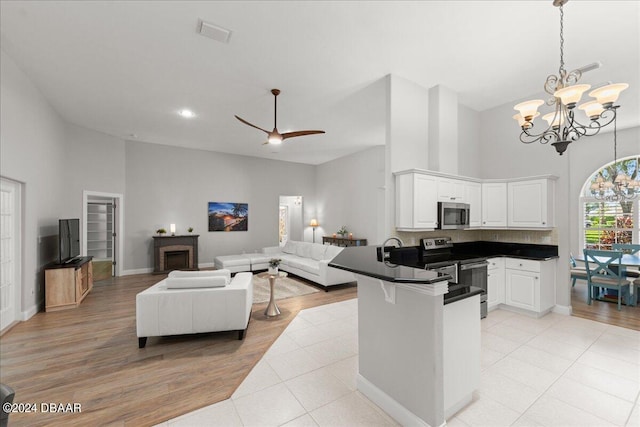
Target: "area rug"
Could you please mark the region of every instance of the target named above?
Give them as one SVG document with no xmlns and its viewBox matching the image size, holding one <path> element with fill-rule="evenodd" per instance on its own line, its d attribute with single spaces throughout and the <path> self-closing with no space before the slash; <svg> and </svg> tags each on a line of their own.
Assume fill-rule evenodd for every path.
<svg viewBox="0 0 640 427">
<path fill-rule="evenodd" d="M 277 300 L 318 292 L 318 288 L 306 284 L 299 280 L 288 277 L 278 278 L 275 284 L 275 297 Z M 269 280 L 266 278 L 261 278 L 254 274 L 253 279 L 254 290 L 253 288 L 253 303 L 260 303 L 269 301 L 270 295 L 270 289 Z"/>
</svg>

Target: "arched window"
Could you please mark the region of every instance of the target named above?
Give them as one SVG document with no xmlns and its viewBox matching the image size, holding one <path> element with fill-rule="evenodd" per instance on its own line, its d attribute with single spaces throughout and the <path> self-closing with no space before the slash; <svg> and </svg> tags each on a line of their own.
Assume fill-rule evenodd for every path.
<svg viewBox="0 0 640 427">
<path fill-rule="evenodd" d="M 582 247 L 595 249 L 612 250 L 612 243 L 632 243 L 636 244 L 640 243 L 639 228 L 640 173 L 640 155 L 625 158 L 607 164 L 593 174 L 584 184 L 580 200 L 582 216 L 581 227 L 581 239 Z M 635 198 L 630 200 L 616 199 L 613 189 L 612 181 L 622 182 L 623 176 L 629 179 L 626 186 L 623 186 L 618 190 L 628 195 L 637 194 Z"/>
</svg>

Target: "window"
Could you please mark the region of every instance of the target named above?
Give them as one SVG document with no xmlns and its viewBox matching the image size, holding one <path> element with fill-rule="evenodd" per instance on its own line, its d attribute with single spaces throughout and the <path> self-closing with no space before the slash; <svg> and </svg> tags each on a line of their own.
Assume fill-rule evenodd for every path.
<svg viewBox="0 0 640 427">
<path fill-rule="evenodd" d="M 592 185 L 597 182 L 599 177 L 610 180 L 612 175 L 618 175 L 623 173 L 633 181 L 637 181 L 640 177 L 638 176 L 639 156 L 619 160 L 615 166 L 613 162 L 595 172 L 585 184 L 581 199 L 582 214 L 581 227 L 582 247 L 592 249 L 611 250 L 614 243 L 639 243 L 640 239 L 639 234 L 638 216 L 640 195 L 629 201 L 611 201 L 599 200 L 596 196 L 597 190 L 592 190 Z M 627 192 L 640 191 L 637 187 L 632 186 Z"/>
</svg>

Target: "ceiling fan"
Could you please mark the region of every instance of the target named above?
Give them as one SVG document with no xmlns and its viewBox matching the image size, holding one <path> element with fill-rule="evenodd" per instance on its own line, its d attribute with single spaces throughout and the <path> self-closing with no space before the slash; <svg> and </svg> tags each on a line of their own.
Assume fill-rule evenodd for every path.
<svg viewBox="0 0 640 427">
<path fill-rule="evenodd" d="M 247 125 L 267 133 L 268 137 L 267 141 L 262 144 L 281 144 L 286 139 L 301 136 L 326 133 L 324 131 L 318 130 L 307 130 L 288 132 L 282 134 L 277 131 L 277 97 L 280 93 L 280 89 L 272 89 L 271 92 L 274 96 L 274 129 L 270 132 L 255 125 L 243 119 L 236 115 L 235 116 L 238 120 Z"/>
</svg>

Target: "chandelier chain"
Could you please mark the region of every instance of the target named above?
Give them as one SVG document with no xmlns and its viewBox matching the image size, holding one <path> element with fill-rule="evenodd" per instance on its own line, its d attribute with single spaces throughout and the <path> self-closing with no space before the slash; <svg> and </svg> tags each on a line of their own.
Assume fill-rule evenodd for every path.
<svg viewBox="0 0 640 427">
<path fill-rule="evenodd" d="M 564 14 L 562 5 L 559 6 L 560 12 L 560 63 L 559 74 L 561 78 L 561 80 L 566 72 L 566 71 L 564 67 L 564 48 L 563 25 L 563 20 Z"/>
</svg>

